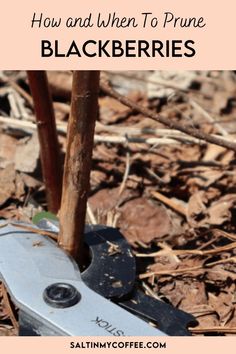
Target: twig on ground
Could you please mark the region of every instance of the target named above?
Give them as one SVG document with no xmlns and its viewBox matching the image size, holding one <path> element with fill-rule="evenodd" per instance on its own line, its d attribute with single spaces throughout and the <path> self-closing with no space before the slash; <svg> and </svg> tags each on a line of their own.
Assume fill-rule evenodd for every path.
<svg viewBox="0 0 236 354">
<path fill-rule="evenodd" d="M 150 175 L 149 176 L 155 179 L 162 184 L 167 184 L 170 182 L 166 181 L 165 181 L 160 177 L 153 171 L 149 168 L 147 167 L 145 168 L 146 172 Z"/>
<path fill-rule="evenodd" d="M 139 279 L 143 279 L 158 275 L 168 275 L 174 277 L 183 274 L 193 273 L 196 271 L 202 270 L 206 272 L 207 268 L 217 265 L 227 263 L 232 263 L 230 262 L 236 263 L 236 257 L 228 257 L 230 258 L 220 260 L 218 261 L 208 263 L 204 265 L 202 265 L 177 269 L 162 270 L 153 272 L 147 272 L 139 275 Z"/>
<path fill-rule="evenodd" d="M 220 236 L 227 238 L 231 240 L 236 241 L 236 235 L 234 234 L 229 233 L 225 231 L 218 229 L 212 229 L 211 231 L 215 236 L 222 237 Z"/>
<path fill-rule="evenodd" d="M 7 314 L 9 317 L 15 330 L 18 330 L 19 326 L 18 322 L 13 311 L 9 298 L 7 291 L 3 283 L 0 283 L 0 291 L 3 299 L 3 303 L 5 307 Z"/>
<path fill-rule="evenodd" d="M 33 100 L 29 93 L 27 92 L 19 85 L 14 81 L 9 78 L 7 80 L 8 84 L 20 94 L 26 101 L 31 108 L 32 108 L 34 104 L 33 101 Z"/>
<path fill-rule="evenodd" d="M 156 146 L 161 145 L 176 145 L 182 142 L 186 139 L 184 137 L 183 140 L 180 136 L 180 138 L 152 138 L 132 137 L 118 136 L 112 135 L 114 136 L 108 135 L 97 135 L 96 133 L 95 138 L 95 142 L 98 143 L 107 143 L 120 144 L 135 143 L 139 144 L 156 145 Z M 188 139 L 187 138 L 185 142 L 192 143 L 192 141 L 188 141 Z"/>
<path fill-rule="evenodd" d="M 155 129 L 148 131 L 136 128 L 128 128 L 121 127 L 116 130 L 118 131 L 121 135 L 105 135 L 95 134 L 94 139 L 95 143 L 100 143 L 124 144 L 128 141 L 130 143 L 136 143 L 152 145 L 165 145 L 182 143 L 197 144 L 206 144 L 206 141 L 199 141 L 199 139 L 194 138 L 176 130 L 164 129 Z M 20 120 L 10 117 L 6 117 L 0 116 L 0 122 L 8 127 L 9 126 L 25 129 L 36 130 L 38 126 L 34 123 L 29 121 L 24 120 Z M 57 122 L 57 129 L 58 133 L 65 135 L 67 131 L 67 124 L 64 122 Z M 160 136 L 159 138 L 155 137 L 146 138 L 134 136 L 139 134 L 151 134 Z M 236 141 L 231 138 L 221 138 L 227 142 Z M 96 125 L 95 131 L 107 130 L 105 129 L 107 128 L 101 129 L 99 124 L 98 130 Z M 126 137 L 122 135 L 126 130 Z M 116 131 L 113 128 L 112 131 Z"/>
<path fill-rule="evenodd" d="M 186 217 L 187 213 L 187 208 L 180 202 L 176 201 L 165 196 L 160 193 L 161 192 L 152 191 L 151 194 L 154 198 L 162 202 L 178 213 L 185 217 Z"/>
<path fill-rule="evenodd" d="M 207 247 L 208 247 L 214 243 L 216 241 L 217 237 L 215 235 L 207 242 L 203 243 L 196 249 L 201 250 L 202 250 Z"/>
<path fill-rule="evenodd" d="M 171 129 L 175 129 L 187 134 L 198 139 L 206 141 L 206 142 L 221 146 L 236 152 L 236 143 L 234 142 L 227 141 L 223 139 L 216 136 L 210 135 L 199 130 L 185 125 L 172 120 L 154 112 L 132 101 L 128 98 L 120 94 L 109 86 L 107 83 L 102 82 L 101 87 L 104 92 L 112 97 L 117 99 L 120 102 L 129 107 L 133 110 L 142 114 L 171 128 Z"/>
<path fill-rule="evenodd" d="M 213 124 L 213 125 L 222 136 L 227 136 L 229 135 L 227 131 L 218 123 L 216 121 L 201 105 L 192 99 L 190 99 L 189 102 L 193 109 L 197 110 L 204 116 L 207 121 Z"/>
<path fill-rule="evenodd" d="M 130 169 L 130 154 L 128 150 L 127 149 L 126 156 L 126 164 L 125 171 L 123 177 L 122 182 L 119 189 L 118 194 L 119 197 L 123 192 L 125 188 L 126 183 L 129 175 Z M 127 146 L 126 148 L 128 149 Z"/>
<path fill-rule="evenodd" d="M 0 123 L 6 125 L 7 127 L 11 127 L 33 130 L 33 131 L 37 129 L 37 125 L 33 122 L 29 121 L 16 119 L 11 117 L 6 117 L 0 116 Z M 57 126 L 56 128 L 58 132 L 59 133 L 66 134 L 67 126 L 65 123 L 61 122 L 57 122 Z"/>
<path fill-rule="evenodd" d="M 190 332 L 192 332 L 193 334 L 197 334 L 214 333 L 223 333 L 232 334 L 236 334 L 236 327 L 228 327 L 230 328 L 224 327 L 220 327 L 221 326 L 217 327 L 204 327 L 188 328 Z"/>
<path fill-rule="evenodd" d="M 9 90 L 8 97 L 9 104 L 11 108 L 11 113 L 15 119 L 28 119 L 29 115 L 24 104 L 25 103 L 21 96 L 12 88 Z"/>
<path fill-rule="evenodd" d="M 181 263 L 181 260 L 177 257 L 179 256 L 175 254 L 173 249 L 165 242 L 158 242 L 158 246 L 161 248 L 165 255 L 170 256 L 168 257 L 173 259 L 172 260 L 176 263 Z"/>
<path fill-rule="evenodd" d="M 117 223 L 120 217 L 120 214 L 116 209 L 115 207 L 114 209 L 110 210 L 107 212 L 107 216 L 106 225 L 112 227 L 116 228 L 117 227 Z"/>
<path fill-rule="evenodd" d="M 131 137 L 133 136 L 128 137 L 116 135 L 105 135 L 107 136 L 95 134 L 94 139 L 95 143 L 101 143 L 99 142 L 118 144 L 124 144 L 128 142 L 131 143 L 136 143 L 152 145 L 162 145 L 177 144 L 185 141 L 188 143 L 200 143 L 195 139 L 182 134 L 176 134 L 176 137 L 173 133 L 173 138 L 168 138 L 162 137 L 158 138 L 152 137 L 154 138 Z M 16 118 L 2 117 L 0 115 L 0 123 L 10 126 L 18 128 L 36 130 L 38 126 L 33 122 L 15 119 Z M 62 134 L 66 134 L 67 130 L 67 124 L 63 122 L 57 122 L 57 131 Z M 160 130 L 160 136 L 165 136 L 166 132 Z"/>
<path fill-rule="evenodd" d="M 150 296 L 156 299 L 157 300 L 162 301 L 160 297 L 151 289 L 151 287 L 143 281 L 142 280 L 142 284 L 141 282 L 143 288 L 149 296 Z"/>
<path fill-rule="evenodd" d="M 192 255 L 205 256 L 218 254 L 223 252 L 232 250 L 236 248 L 236 242 L 231 243 L 231 244 L 219 247 L 209 250 L 202 250 L 198 249 L 188 250 L 171 250 L 172 254 L 177 255 L 175 256 L 188 255 Z M 164 255 L 169 253 L 169 251 L 164 249 L 161 250 L 156 252 L 155 252 L 147 254 L 136 254 L 137 257 L 155 257 Z"/>
<path fill-rule="evenodd" d="M 91 207 L 89 202 L 87 202 L 87 212 L 90 222 L 90 224 L 94 225 L 98 224 L 98 223 L 94 214 Z"/>
</svg>

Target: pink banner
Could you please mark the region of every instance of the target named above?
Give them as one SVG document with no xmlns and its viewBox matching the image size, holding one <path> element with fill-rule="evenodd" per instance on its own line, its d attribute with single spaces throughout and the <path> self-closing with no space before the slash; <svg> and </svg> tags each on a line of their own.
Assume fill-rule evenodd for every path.
<svg viewBox="0 0 236 354">
<path fill-rule="evenodd" d="M 103 69 L 109 70 L 151 69 L 235 69 L 235 48 L 234 41 L 236 4 L 235 0 L 228 0 L 216 2 L 199 0 L 195 2 L 187 0 L 179 0 L 151 1 L 139 0 L 135 2 L 122 0 L 118 1 L 109 1 L 85 0 L 87 1 L 69 0 L 63 2 L 52 0 L 27 0 L 15 1 L 2 1 L 0 17 L 1 48 L 0 67 L 4 69 Z"/>
<path fill-rule="evenodd" d="M 225 352 L 229 353 L 234 351 L 235 339 L 232 337 L 221 338 L 223 337 L 200 337 L 196 338 L 188 337 L 165 337 L 165 339 L 150 337 L 121 337 L 117 339 L 109 337 L 36 337 L 11 337 L 13 338 L 3 337 L 0 342 L 1 344 L 1 352 L 5 352 L 21 354 L 32 354 L 33 351 L 35 354 L 48 353 L 54 353 L 61 354 L 78 352 L 87 353 L 112 353 L 152 353 L 175 354 L 189 354 L 190 351 L 193 354 L 197 354 L 205 352 L 208 353 L 221 354 Z"/>
</svg>

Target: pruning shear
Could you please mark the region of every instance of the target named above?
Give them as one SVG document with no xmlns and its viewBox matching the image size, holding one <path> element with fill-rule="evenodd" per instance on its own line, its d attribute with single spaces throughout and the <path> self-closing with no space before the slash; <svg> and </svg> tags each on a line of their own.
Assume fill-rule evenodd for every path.
<svg viewBox="0 0 236 354">
<path fill-rule="evenodd" d="M 76 262 L 51 239 L 38 233 L 40 229 L 52 232 L 56 235 L 59 230 L 57 222 L 43 218 L 31 232 L 22 224 L 0 224 L 0 279 L 4 284 L 14 303 L 19 309 L 19 335 L 50 336 L 62 335 L 77 336 L 138 336 L 191 335 L 186 328 L 190 325 L 197 325 L 194 317 L 165 303 L 148 296 L 138 289 L 135 281 L 136 273 L 135 259 L 127 242 L 117 229 L 98 225 L 94 226 L 86 226 L 84 238 L 91 255 L 91 262 L 85 271 L 81 273 Z"/>
</svg>

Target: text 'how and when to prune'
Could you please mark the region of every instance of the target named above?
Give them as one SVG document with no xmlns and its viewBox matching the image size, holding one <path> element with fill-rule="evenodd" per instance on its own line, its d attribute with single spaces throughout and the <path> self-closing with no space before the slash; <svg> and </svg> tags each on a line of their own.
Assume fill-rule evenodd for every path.
<svg viewBox="0 0 236 354">
<path fill-rule="evenodd" d="M 197 46 L 194 40 L 189 38 L 183 33 L 184 39 L 174 35 L 175 32 L 171 31 L 172 35 L 165 39 L 157 33 L 159 29 L 179 29 L 183 30 L 189 28 L 196 30 L 200 30 L 206 26 L 205 18 L 201 17 L 179 17 L 172 12 L 168 11 L 156 16 L 151 12 L 143 12 L 133 17 L 121 16 L 115 12 L 106 14 L 100 13 L 95 14 L 91 12 L 83 17 L 48 17 L 43 13 L 38 14 L 34 12 L 31 22 L 31 28 L 40 30 L 41 29 L 49 28 L 56 30 L 60 28 L 69 31 L 68 34 L 72 34 L 72 30 L 79 29 L 83 31 L 88 31 L 93 27 L 97 29 L 96 38 L 90 39 L 88 33 L 88 38 L 81 40 L 79 34 L 74 38 L 66 42 L 58 36 L 55 40 L 45 38 L 41 40 L 40 49 L 41 58 L 58 58 L 62 57 L 67 58 L 73 57 L 104 58 L 118 58 L 122 57 L 131 58 L 178 58 L 185 57 L 190 58 L 195 56 Z M 119 38 L 119 33 L 128 29 L 130 30 L 127 39 L 123 37 Z M 105 29 L 109 35 L 106 40 L 103 35 L 99 38 L 100 31 Z M 135 28 L 143 29 L 140 40 L 135 33 Z M 151 30 L 152 35 L 150 40 L 150 34 L 145 36 L 145 29 Z M 108 30 L 113 31 L 118 28 L 120 32 L 109 32 Z"/>
</svg>

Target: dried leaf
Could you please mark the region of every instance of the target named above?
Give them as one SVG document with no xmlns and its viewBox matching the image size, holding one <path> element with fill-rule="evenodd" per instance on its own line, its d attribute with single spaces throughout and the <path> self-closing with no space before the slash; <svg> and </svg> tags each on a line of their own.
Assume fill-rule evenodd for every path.
<svg viewBox="0 0 236 354">
<path fill-rule="evenodd" d="M 103 123 L 115 123 L 116 121 L 120 119 L 124 119 L 130 111 L 131 110 L 118 101 L 112 98 L 108 97 L 103 97 L 105 98 L 100 98 L 99 102 L 100 108 L 100 119 L 101 119 Z"/>
<path fill-rule="evenodd" d="M 189 224 L 193 227 L 207 227 L 210 225 L 221 225 L 226 221 L 231 219 L 231 209 L 236 201 L 236 194 L 229 194 L 224 196 L 220 198 L 216 201 L 212 203 L 209 207 L 206 207 L 207 200 L 205 195 L 203 191 L 196 193 L 190 198 L 188 206 L 188 220 Z"/>
<path fill-rule="evenodd" d="M 2 205 L 10 198 L 14 195 L 16 187 L 15 186 L 15 182 L 16 174 L 13 163 L 4 168 L 6 169 L 0 170 L 0 205 Z"/>
<path fill-rule="evenodd" d="M 203 216 L 203 218 L 205 214 L 207 209 L 205 204 L 207 201 L 207 200 L 203 191 L 201 191 L 196 193 L 191 196 L 188 203 L 187 214 L 187 218 L 188 222 L 191 227 L 197 227 L 199 222 L 198 221 L 199 216 Z"/>
<path fill-rule="evenodd" d="M 23 173 L 20 174 L 22 180 L 27 187 L 30 188 L 34 188 L 34 189 L 39 187 L 42 186 L 42 182 L 35 178 L 27 174 Z"/>
<path fill-rule="evenodd" d="M 8 165 L 14 162 L 14 158 L 16 149 L 16 144 L 17 140 L 14 138 L 8 135 L 1 133 L 0 136 L 0 168 L 4 168 Z"/>
<path fill-rule="evenodd" d="M 211 206 L 207 209 L 207 217 L 206 222 L 210 225 L 220 225 L 224 223 L 226 221 L 231 219 L 231 213 L 230 209 L 232 208 L 236 201 L 236 194 L 229 194 L 224 196 L 215 202 L 213 202 Z"/>
<path fill-rule="evenodd" d="M 35 171 L 39 158 L 39 151 L 40 151 L 37 133 L 36 132 L 29 138 L 24 138 L 22 139 L 18 142 L 15 157 L 15 166 L 16 170 L 24 172 L 31 173 Z"/>
<path fill-rule="evenodd" d="M 69 71 L 48 71 L 47 76 L 48 74 L 48 80 L 52 95 L 57 98 L 63 99 L 69 101 L 71 96 L 72 82 L 72 73 Z"/>
<path fill-rule="evenodd" d="M 121 209 L 122 213 L 120 220 L 120 226 L 122 230 L 128 239 L 132 242 L 134 242 L 138 240 L 143 242 L 148 243 L 155 239 L 160 239 L 166 236 L 173 235 L 177 232 L 181 233 L 180 228 L 177 230 L 175 229 L 177 225 L 174 225 L 170 216 L 167 210 L 164 206 L 160 205 L 155 205 L 150 201 L 144 198 L 137 198 L 126 202 Z"/>
<path fill-rule="evenodd" d="M 199 171 L 194 172 L 194 169 L 193 172 L 193 176 L 191 176 L 188 178 L 187 185 L 192 186 L 192 185 L 196 185 L 200 187 L 209 187 L 212 185 L 224 176 L 224 172 L 219 170 L 216 170 L 212 168 L 203 168 Z"/>
<path fill-rule="evenodd" d="M 215 145 L 211 144 L 209 144 L 206 150 L 205 154 L 203 158 L 203 161 L 211 161 L 209 162 L 216 161 L 218 159 L 219 155 L 223 154 L 226 150 L 227 151 L 226 149 L 220 146 Z"/>
</svg>

